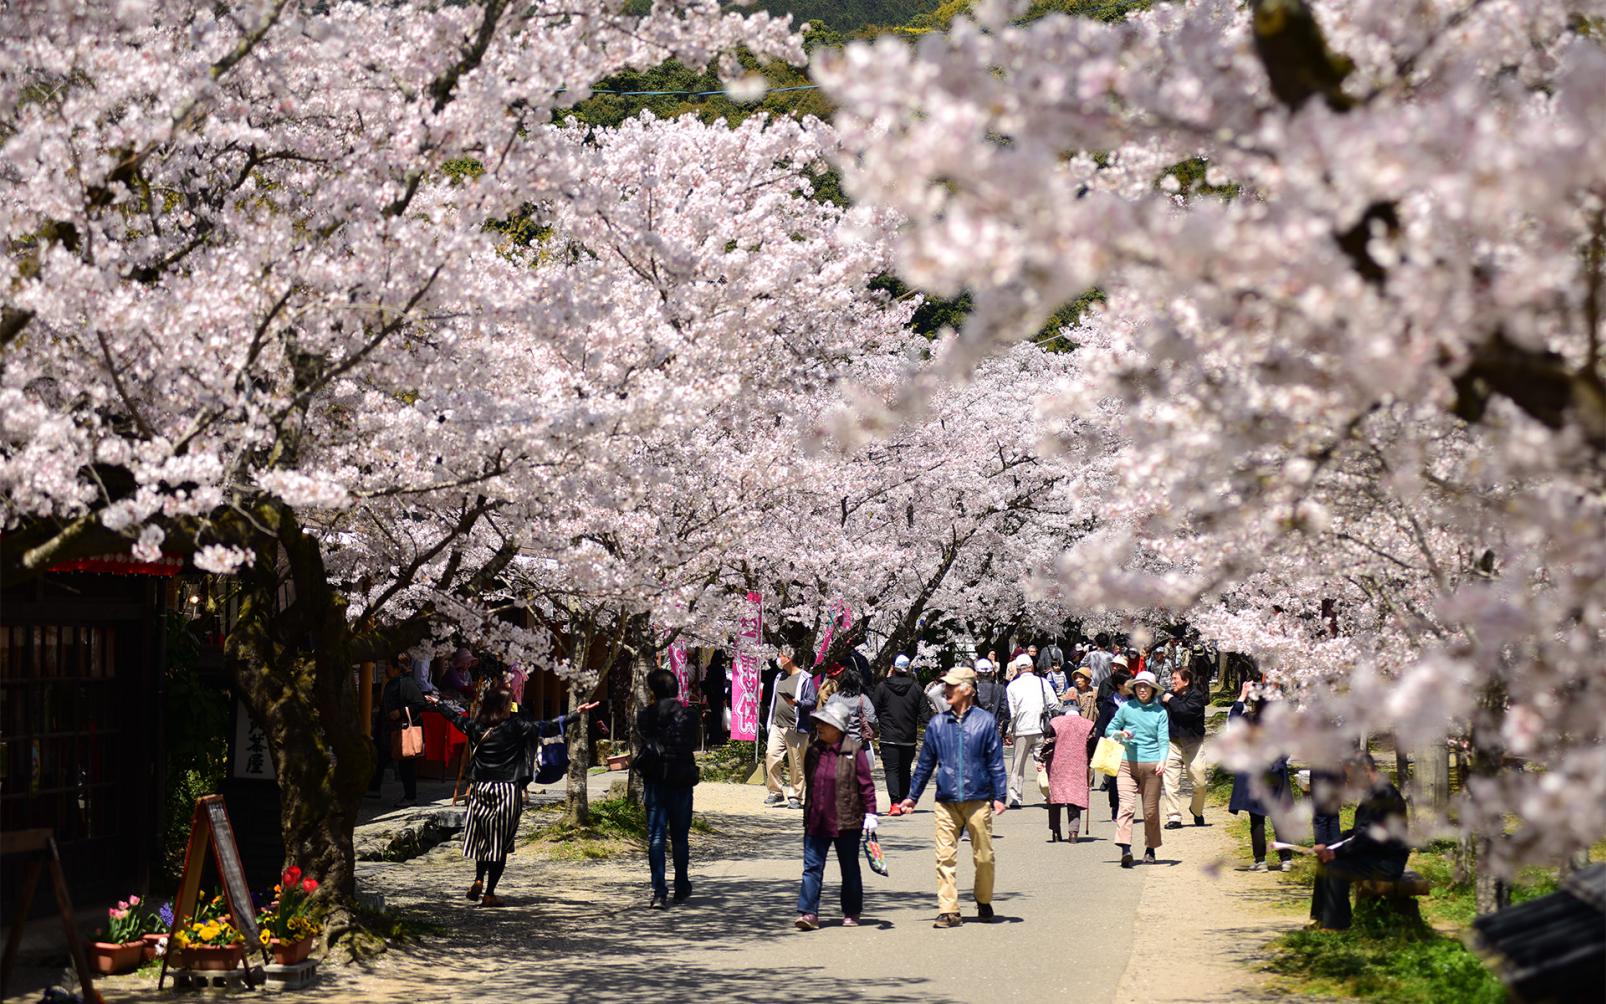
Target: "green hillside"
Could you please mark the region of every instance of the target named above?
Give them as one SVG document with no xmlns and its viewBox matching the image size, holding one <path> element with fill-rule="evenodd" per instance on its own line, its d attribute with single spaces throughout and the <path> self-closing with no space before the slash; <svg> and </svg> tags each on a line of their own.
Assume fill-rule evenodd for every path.
<svg viewBox="0 0 1606 1004">
<path fill-rule="evenodd" d="M 834 31 L 848 33 L 873 25 L 900 25 L 933 7 L 933 0 L 759 0 L 758 6 L 775 14 L 792 14 L 794 26 L 813 20 L 821 21 Z"/>
</svg>

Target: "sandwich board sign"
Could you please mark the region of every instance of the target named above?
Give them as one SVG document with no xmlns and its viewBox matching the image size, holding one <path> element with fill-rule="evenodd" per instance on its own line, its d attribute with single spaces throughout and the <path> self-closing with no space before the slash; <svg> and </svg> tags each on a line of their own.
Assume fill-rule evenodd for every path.
<svg viewBox="0 0 1606 1004">
<path fill-rule="evenodd" d="M 196 800 L 181 882 L 173 903 L 173 925 L 169 936 L 188 925 L 197 910 L 201 880 L 207 852 L 210 847 L 234 928 L 243 935 L 247 953 L 260 945 L 255 913 L 234 833 L 224 800 L 221 795 L 209 795 Z M 167 973 L 174 946 L 170 944 L 168 953 L 164 953 L 162 971 L 158 983 L 159 990 Z M 246 983 L 252 985 L 251 965 L 246 964 Z M 263 947 L 264 959 L 268 957 Z"/>
</svg>

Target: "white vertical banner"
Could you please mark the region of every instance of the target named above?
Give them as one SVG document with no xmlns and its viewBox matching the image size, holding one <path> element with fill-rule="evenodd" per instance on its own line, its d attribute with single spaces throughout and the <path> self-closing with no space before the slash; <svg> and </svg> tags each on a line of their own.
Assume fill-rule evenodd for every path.
<svg viewBox="0 0 1606 1004">
<path fill-rule="evenodd" d="M 737 635 L 732 682 L 732 710 L 730 734 L 733 739 L 757 741 L 761 684 L 758 651 L 762 643 L 762 601 L 760 593 L 749 591 Z"/>
</svg>

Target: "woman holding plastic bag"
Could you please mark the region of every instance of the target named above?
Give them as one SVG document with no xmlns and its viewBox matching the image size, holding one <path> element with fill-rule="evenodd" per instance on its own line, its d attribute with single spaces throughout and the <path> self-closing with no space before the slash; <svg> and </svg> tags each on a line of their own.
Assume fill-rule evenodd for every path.
<svg viewBox="0 0 1606 1004">
<path fill-rule="evenodd" d="M 857 734 L 851 730 L 839 705 L 831 705 L 814 712 L 815 735 L 805 756 L 804 867 L 797 905 L 795 927 L 808 932 L 820 928 L 818 913 L 826 858 L 834 847 L 842 879 L 841 903 L 843 927 L 857 927 L 863 904 L 863 885 L 859 859 L 861 834 L 874 834 L 877 828 L 876 795 L 869 759 Z"/>
<path fill-rule="evenodd" d="M 1169 749 L 1169 720 L 1164 705 L 1157 700 L 1158 684 L 1153 674 L 1140 671 L 1129 685 L 1134 697 L 1119 707 L 1104 733 L 1107 738 L 1120 738 L 1125 748 L 1125 756 L 1120 765 L 1116 778 L 1119 795 L 1116 841 L 1122 850 L 1121 867 L 1130 869 L 1134 863 L 1131 851 L 1131 832 L 1137 801 L 1141 796 L 1145 817 L 1145 863 L 1155 863 L 1155 850 L 1162 844 L 1162 823 L 1159 805 L 1165 763 Z"/>
</svg>

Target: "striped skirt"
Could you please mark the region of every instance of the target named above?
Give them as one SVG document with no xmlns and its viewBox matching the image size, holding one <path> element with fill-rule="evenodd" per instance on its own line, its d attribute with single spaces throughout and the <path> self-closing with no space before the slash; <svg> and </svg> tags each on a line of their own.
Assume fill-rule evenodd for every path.
<svg viewBox="0 0 1606 1004">
<path fill-rule="evenodd" d="M 477 860 L 499 860 L 514 852 L 518 823 L 522 809 L 522 797 L 520 787 L 513 782 L 497 782 L 477 781 L 469 803 L 463 841 L 463 856 Z"/>
</svg>

